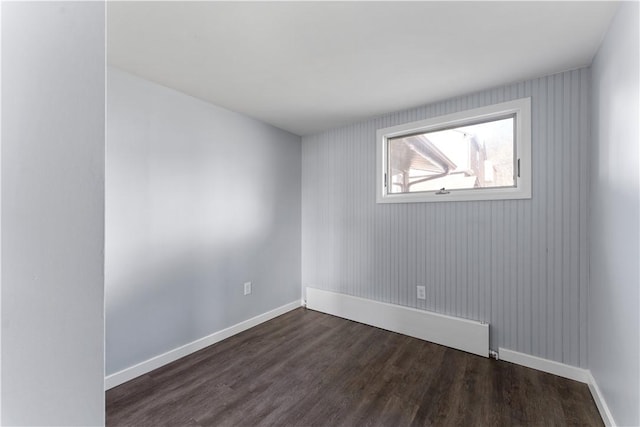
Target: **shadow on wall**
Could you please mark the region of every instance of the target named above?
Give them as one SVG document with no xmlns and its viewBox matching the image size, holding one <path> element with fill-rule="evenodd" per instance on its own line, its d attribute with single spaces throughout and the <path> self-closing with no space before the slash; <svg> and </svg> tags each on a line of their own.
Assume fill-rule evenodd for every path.
<svg viewBox="0 0 640 427">
<path fill-rule="evenodd" d="M 161 257 L 143 259 L 137 258 L 135 266 L 123 273 L 106 277 L 106 371 L 108 375 L 121 370 L 227 327 L 255 314 L 250 311 L 252 307 L 245 298 L 239 285 L 250 276 L 257 273 L 248 273 L 258 266 L 250 266 L 250 260 L 254 255 L 238 249 L 191 248 Z"/>
<path fill-rule="evenodd" d="M 216 305 L 214 310 L 203 312 L 202 301 L 223 301 L 225 290 L 223 286 L 205 286 L 205 272 L 200 262 L 191 255 L 186 252 L 153 263 L 138 258 L 136 267 L 116 278 L 106 277 L 107 284 L 105 292 L 106 312 L 106 373 L 110 374 L 155 356 L 197 338 L 199 333 L 197 317 L 208 316 L 211 324 L 221 323 L 226 314 L 224 304 Z M 211 320 L 213 314 L 216 318 Z"/>
</svg>

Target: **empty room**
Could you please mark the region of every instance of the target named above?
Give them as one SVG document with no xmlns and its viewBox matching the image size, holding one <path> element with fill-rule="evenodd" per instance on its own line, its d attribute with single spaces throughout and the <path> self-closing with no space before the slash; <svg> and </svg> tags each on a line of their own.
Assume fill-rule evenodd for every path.
<svg viewBox="0 0 640 427">
<path fill-rule="evenodd" d="M 640 7 L 637 1 L 503 2 L 239 2 L 117 1 L 39 2 L 1 1 L 0 243 L 0 424 L 8 426 L 383 426 L 640 425 Z"/>
</svg>

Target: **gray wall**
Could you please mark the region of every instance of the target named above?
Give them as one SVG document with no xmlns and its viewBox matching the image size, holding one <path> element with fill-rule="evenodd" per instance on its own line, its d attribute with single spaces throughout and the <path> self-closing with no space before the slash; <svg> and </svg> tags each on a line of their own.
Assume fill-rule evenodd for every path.
<svg viewBox="0 0 640 427">
<path fill-rule="evenodd" d="M 260 122 L 141 79 L 114 68 L 108 68 L 106 194 L 106 371 L 110 374 L 300 298 L 300 170 L 301 146 L 299 137 Z M 253 281 L 253 294 L 243 297 L 243 284 L 247 281 Z"/>
<path fill-rule="evenodd" d="M 593 120 L 590 180 L 591 212 L 589 225 L 590 249 L 589 366 L 607 402 L 618 425 L 640 425 L 640 222 L 639 127 L 638 120 L 640 116 L 639 103 L 640 50 L 639 39 L 639 4 L 635 2 L 622 2 L 592 66 L 593 96 Z"/>
<path fill-rule="evenodd" d="M 495 89 L 377 118 L 303 138 L 302 229 L 302 284 L 361 297 L 490 322 L 491 348 L 503 347 L 586 368 L 588 268 L 587 235 L 587 155 L 589 131 L 589 69 L 581 69 Z M 528 96 L 532 96 L 532 200 L 396 204 L 375 204 L 375 133 L 376 129 Z M 426 285 L 427 301 L 416 300 L 416 285 Z"/>
<path fill-rule="evenodd" d="M 104 421 L 103 357 L 104 161 L 105 66 L 104 2 L 2 2 L 2 143 L 1 152 L 2 237 L 2 425 L 101 425 Z"/>
</svg>

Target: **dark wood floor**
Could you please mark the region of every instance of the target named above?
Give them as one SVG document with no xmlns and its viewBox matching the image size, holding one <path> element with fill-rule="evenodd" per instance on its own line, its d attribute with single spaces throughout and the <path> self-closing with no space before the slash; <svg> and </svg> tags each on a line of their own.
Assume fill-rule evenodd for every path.
<svg viewBox="0 0 640 427">
<path fill-rule="evenodd" d="M 294 426 L 394 426 L 411 425 L 500 426 L 603 425 L 587 385 L 504 362 L 491 360 L 416 339 L 301 308 L 272 320 L 106 392 L 107 426 L 248 426 L 261 425 Z"/>
</svg>

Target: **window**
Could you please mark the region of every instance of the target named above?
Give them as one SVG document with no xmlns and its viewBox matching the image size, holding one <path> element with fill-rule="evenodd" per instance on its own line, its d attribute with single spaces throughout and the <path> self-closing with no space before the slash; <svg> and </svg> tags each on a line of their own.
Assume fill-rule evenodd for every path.
<svg viewBox="0 0 640 427">
<path fill-rule="evenodd" d="M 520 199 L 531 198 L 530 97 L 517 100 L 378 130 L 377 135 L 377 203 L 429 202 L 477 200 Z"/>
</svg>

